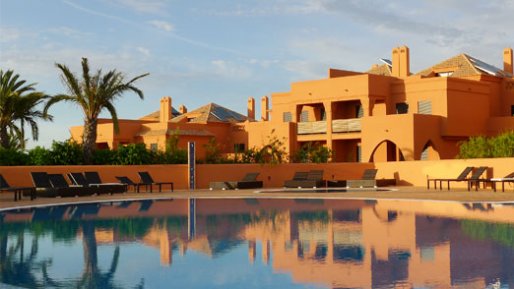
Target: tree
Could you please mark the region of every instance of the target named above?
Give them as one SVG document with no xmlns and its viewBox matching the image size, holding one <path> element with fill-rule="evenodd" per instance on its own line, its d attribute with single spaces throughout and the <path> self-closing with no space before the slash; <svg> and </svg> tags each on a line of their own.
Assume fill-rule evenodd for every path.
<svg viewBox="0 0 514 289">
<path fill-rule="evenodd" d="M 55 64 L 61 73 L 60 77 L 67 90 L 67 94 L 59 94 L 51 97 L 44 109 L 45 114 L 52 105 L 61 101 L 70 102 L 74 103 L 82 108 L 84 115 L 84 129 L 82 138 L 83 144 L 84 160 L 86 164 L 91 164 L 93 159 L 93 153 L 95 149 L 97 136 L 97 126 L 99 114 L 105 109 L 109 112 L 112 118 L 115 133 L 119 132 L 117 113 L 113 102 L 120 97 L 127 91 L 131 91 L 135 93 L 142 99 L 144 99 L 143 92 L 134 85 L 135 81 L 148 75 L 147 73 L 137 76 L 126 82 L 124 74 L 114 69 L 103 75 L 100 69 L 93 75 L 90 74 L 90 70 L 87 58 L 82 58 L 82 79 L 80 80 L 70 70 L 66 65 L 60 64 Z"/>
<path fill-rule="evenodd" d="M 25 123 L 30 125 L 32 133 L 32 139 L 38 140 L 38 126 L 36 121 L 39 119 L 48 120 L 52 120 L 52 116 L 44 113 L 36 108 L 50 97 L 34 89 L 35 83 L 27 84 L 25 80 L 20 80 L 19 75 L 10 70 L 6 71 L 0 70 L 0 146 L 4 148 L 13 148 L 17 146 L 21 148 L 25 148 L 25 136 L 24 127 Z"/>
</svg>

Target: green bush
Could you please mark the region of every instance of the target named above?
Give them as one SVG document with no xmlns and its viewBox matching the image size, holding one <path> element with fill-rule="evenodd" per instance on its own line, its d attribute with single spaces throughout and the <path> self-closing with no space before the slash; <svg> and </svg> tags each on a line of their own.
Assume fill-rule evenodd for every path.
<svg viewBox="0 0 514 289">
<path fill-rule="evenodd" d="M 491 149 L 491 157 L 497 158 L 506 157 L 514 157 L 514 131 L 501 134 L 494 138 L 490 139 Z"/>
<path fill-rule="evenodd" d="M 116 160 L 117 152 L 116 150 L 103 149 L 99 149 L 94 151 L 92 160 L 94 165 L 109 165 L 114 164 Z"/>
<path fill-rule="evenodd" d="M 52 144 L 49 158 L 50 160 L 50 165 L 79 165 L 84 163 L 84 158 L 82 148 L 82 146 L 74 141 L 70 140 L 68 141 L 58 142 L 54 141 Z"/>
<path fill-rule="evenodd" d="M 312 142 L 308 142 L 302 146 L 300 150 L 299 149 L 293 158 L 293 162 L 310 163 L 327 163 L 332 155 L 332 151 L 326 147 L 322 145 L 318 144 L 313 144 Z"/>
<path fill-rule="evenodd" d="M 30 164 L 33 165 L 47 165 L 51 163 L 51 158 L 50 160 L 51 153 L 49 150 L 43 147 L 38 146 L 34 148 L 30 150 L 29 149 L 28 155 L 30 160 Z"/>
<path fill-rule="evenodd" d="M 472 137 L 467 141 L 460 143 L 459 153 L 458 158 L 466 159 L 471 158 L 493 158 L 510 157 L 514 157 L 514 131 L 509 131 L 511 132 L 506 132 L 494 137 L 489 138 L 484 136 Z"/>
<path fill-rule="evenodd" d="M 138 144 L 129 144 L 125 146 L 119 147 L 116 153 L 115 164 L 122 165 L 137 165 L 152 164 L 155 158 L 154 155 L 156 154 L 146 149 L 145 145 L 141 143 Z"/>
<path fill-rule="evenodd" d="M 10 148 L 5 149 L 5 148 L 0 147 L 0 165 L 6 166 L 10 166 L 25 165 L 30 163 L 30 159 L 29 156 L 22 151 L 16 149 Z"/>
<path fill-rule="evenodd" d="M 224 163 L 228 162 L 222 158 L 221 149 L 219 145 L 214 137 L 213 137 L 211 138 L 210 138 L 208 143 L 204 145 L 204 147 L 206 151 L 205 163 L 212 164 Z"/>
</svg>

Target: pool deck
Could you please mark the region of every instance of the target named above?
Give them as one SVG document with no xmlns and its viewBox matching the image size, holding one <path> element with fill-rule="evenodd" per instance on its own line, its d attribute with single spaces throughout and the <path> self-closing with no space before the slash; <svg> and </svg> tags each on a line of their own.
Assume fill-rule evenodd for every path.
<svg viewBox="0 0 514 289">
<path fill-rule="evenodd" d="M 38 198 L 32 201 L 28 197 L 14 203 L 12 193 L 0 193 L 0 209 L 4 209 L 20 207 L 40 206 L 51 204 L 77 203 L 88 202 L 118 200 L 130 200 L 160 198 L 313 198 L 336 199 L 392 199 L 415 200 L 429 200 L 448 201 L 471 202 L 514 202 L 514 189 L 511 187 L 506 187 L 504 192 L 499 191 L 494 192 L 490 189 L 482 189 L 477 192 L 475 191 L 468 192 L 465 188 L 457 188 L 449 190 L 428 190 L 423 187 L 402 187 L 387 187 L 393 191 L 372 191 L 363 189 L 358 191 L 344 192 L 317 193 L 313 192 L 269 192 L 268 189 L 254 190 L 197 190 L 193 191 L 185 190 L 177 190 L 174 192 L 146 193 L 148 192 L 136 193 L 130 192 L 122 194 L 67 198 Z"/>
</svg>

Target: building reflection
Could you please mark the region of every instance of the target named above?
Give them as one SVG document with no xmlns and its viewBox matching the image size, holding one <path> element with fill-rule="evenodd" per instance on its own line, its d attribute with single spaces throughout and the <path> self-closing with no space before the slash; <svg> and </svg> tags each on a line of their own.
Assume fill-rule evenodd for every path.
<svg viewBox="0 0 514 289">
<path fill-rule="evenodd" d="M 439 288 L 484 288 L 496 282 L 511 289 L 514 285 L 514 206 L 494 205 L 397 201 L 331 200 L 271 200 L 267 199 L 197 200 L 191 206 L 191 199 L 162 201 L 139 201 L 36 209 L 2 213 L 2 224 L 53 219 L 71 221 L 126 220 L 137 213 L 138 217 L 132 221 L 129 230 L 123 230 L 123 226 L 95 226 L 94 239 L 98 245 L 125 242 L 139 242 L 159 250 L 162 266 L 172 266 L 174 255 L 184 256 L 189 251 L 195 251 L 214 258 L 242 245 L 248 247 L 248 263 L 253 264 L 258 261 L 273 267 L 274 273 L 290 273 L 295 282 L 320 284 L 332 288 L 409 288 L 416 287 Z M 82 233 L 80 225 L 76 234 L 81 237 Z"/>
</svg>

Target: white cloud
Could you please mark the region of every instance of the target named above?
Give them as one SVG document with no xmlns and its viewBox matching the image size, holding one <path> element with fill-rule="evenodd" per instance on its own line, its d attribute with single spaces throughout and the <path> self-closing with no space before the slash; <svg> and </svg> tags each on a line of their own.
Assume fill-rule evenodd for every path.
<svg viewBox="0 0 514 289">
<path fill-rule="evenodd" d="M 161 13 L 165 10 L 168 1 L 160 0 L 147 0 L 143 1 L 139 0 L 114 0 L 114 2 L 119 4 L 120 5 L 127 7 L 137 12 L 146 13 L 160 14 Z"/>
<path fill-rule="evenodd" d="M 270 0 L 268 1 L 264 1 L 252 2 L 247 5 L 242 4 L 239 2 L 234 8 L 219 10 L 221 9 L 213 9 L 205 11 L 204 12 L 211 15 L 224 16 L 257 16 L 276 15 L 291 14 L 295 15 L 300 14 L 300 15 L 323 12 L 327 12 L 323 4 L 324 0 Z"/>
<path fill-rule="evenodd" d="M 0 38 L 0 42 L 10 42 L 18 40 L 22 34 L 22 32 L 18 29 L 10 27 L 0 26 L 0 33 L 1 37 Z"/>
<path fill-rule="evenodd" d="M 144 47 L 137 47 L 136 49 L 142 54 L 147 57 L 150 56 L 150 50 Z"/>
<path fill-rule="evenodd" d="M 211 63 L 213 70 L 216 75 L 228 78 L 246 78 L 251 76 L 252 72 L 248 67 L 236 64 L 230 61 L 221 60 L 212 60 Z"/>
<path fill-rule="evenodd" d="M 61 27 L 56 27 L 48 29 L 48 32 L 55 34 L 59 36 L 64 36 L 72 38 L 83 38 L 87 36 L 92 35 L 91 33 L 87 33 L 65 26 L 59 26 Z"/>
<path fill-rule="evenodd" d="M 156 28 L 169 32 L 174 30 L 174 25 L 166 21 L 158 20 L 154 20 L 147 22 Z"/>
</svg>

